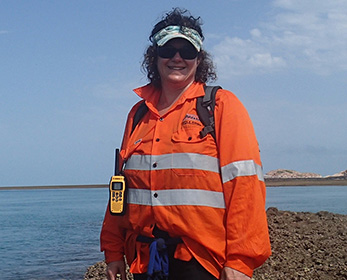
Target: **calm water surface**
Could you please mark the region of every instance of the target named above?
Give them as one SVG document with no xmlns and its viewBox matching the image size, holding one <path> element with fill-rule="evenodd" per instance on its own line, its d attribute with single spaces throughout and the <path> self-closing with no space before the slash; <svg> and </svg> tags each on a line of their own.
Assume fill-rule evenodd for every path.
<svg viewBox="0 0 347 280">
<path fill-rule="evenodd" d="M 65 190 L 57 189 L 50 190 L 0 191 L 0 263 L 1 279 L 82 279 L 87 267 L 103 258 L 99 250 L 99 236 L 108 195 L 106 189 L 71 189 Z"/>
<path fill-rule="evenodd" d="M 281 210 L 286 210 L 300 212 L 313 212 L 326 211 L 343 214 L 347 214 L 347 186 L 317 186 L 301 187 L 267 187 L 267 200 L 266 207 L 275 207 Z"/>
</svg>

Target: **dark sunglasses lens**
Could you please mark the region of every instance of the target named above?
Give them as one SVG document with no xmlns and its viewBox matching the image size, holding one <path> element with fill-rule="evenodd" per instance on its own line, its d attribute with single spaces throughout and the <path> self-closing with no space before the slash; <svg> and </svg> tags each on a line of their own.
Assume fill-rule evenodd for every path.
<svg viewBox="0 0 347 280">
<path fill-rule="evenodd" d="M 169 59 L 173 58 L 176 54 L 178 51 L 182 59 L 194 59 L 196 58 L 198 53 L 196 49 L 192 46 L 193 47 L 185 47 L 181 49 L 177 49 L 169 46 L 167 47 L 159 47 L 158 50 L 158 55 L 162 58 Z"/>
<path fill-rule="evenodd" d="M 196 49 L 193 47 L 185 47 L 187 48 L 183 48 L 179 50 L 180 56 L 184 59 L 194 59 L 196 58 L 198 53 Z"/>
<path fill-rule="evenodd" d="M 169 59 L 174 57 L 177 52 L 177 49 L 170 47 L 159 47 L 158 50 L 158 55 L 162 58 Z"/>
</svg>

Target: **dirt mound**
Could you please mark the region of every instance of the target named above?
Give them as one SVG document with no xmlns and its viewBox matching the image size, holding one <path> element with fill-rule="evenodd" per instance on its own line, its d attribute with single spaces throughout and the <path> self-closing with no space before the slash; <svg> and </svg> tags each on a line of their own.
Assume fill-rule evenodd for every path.
<svg viewBox="0 0 347 280">
<path fill-rule="evenodd" d="M 336 280 L 347 279 L 347 215 L 342 215 L 325 212 L 312 213 L 300 212 L 279 211 L 275 208 L 269 208 L 267 211 L 270 236 L 273 254 L 262 267 L 258 268 L 254 274 L 253 279 L 260 280 Z M 88 268 L 86 273 L 84 279 L 102 280 L 106 279 L 105 270 L 106 266 L 104 262 L 100 262 Z M 131 275 L 128 275 L 130 280 Z"/>
</svg>

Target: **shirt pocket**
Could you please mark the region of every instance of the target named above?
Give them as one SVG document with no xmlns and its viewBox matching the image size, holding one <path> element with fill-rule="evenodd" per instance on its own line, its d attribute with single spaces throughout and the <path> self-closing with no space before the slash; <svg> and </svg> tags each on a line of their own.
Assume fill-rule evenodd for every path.
<svg viewBox="0 0 347 280">
<path fill-rule="evenodd" d="M 200 137 L 200 133 L 201 129 L 193 128 L 183 128 L 178 131 L 174 133 L 173 133 L 172 137 L 173 145 L 182 143 L 185 144 L 185 143 L 188 144 L 200 143 L 204 141 L 204 139 Z"/>
<path fill-rule="evenodd" d="M 211 145 L 209 137 L 201 138 L 199 134 L 201 128 L 182 128 L 173 134 L 171 139 L 172 141 L 172 161 L 180 161 L 173 164 L 174 168 L 173 171 L 176 175 L 183 176 L 206 176 L 207 172 L 204 167 L 203 161 L 207 155 Z"/>
</svg>

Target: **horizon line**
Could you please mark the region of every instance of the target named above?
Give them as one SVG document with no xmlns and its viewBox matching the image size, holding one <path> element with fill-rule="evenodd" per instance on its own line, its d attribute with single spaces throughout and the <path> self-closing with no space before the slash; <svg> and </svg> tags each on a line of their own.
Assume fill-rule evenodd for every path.
<svg viewBox="0 0 347 280">
<path fill-rule="evenodd" d="M 88 185 L 54 185 L 34 186 L 11 186 L 13 187 L 8 186 L 0 187 L 0 191 L 3 190 L 24 190 L 43 189 L 73 189 L 92 188 L 108 188 L 108 184 L 90 184 Z"/>
<path fill-rule="evenodd" d="M 340 186 L 347 186 L 347 177 L 334 177 L 326 178 L 322 178 L 265 178 L 265 182 L 267 187 L 293 186 L 335 186 L 333 185 Z M 0 191 L 3 190 L 22 190 L 45 189 L 68 189 L 103 188 L 108 188 L 109 184 L 89 184 L 87 185 L 54 185 L 32 186 L 11 186 L 13 187 L 8 186 L 0 187 Z"/>
</svg>

